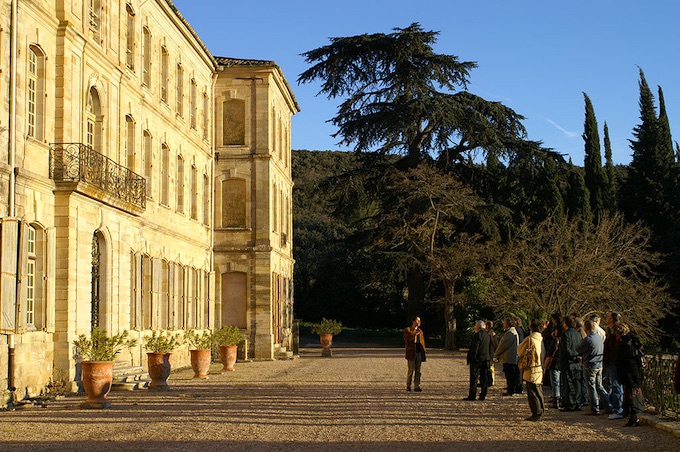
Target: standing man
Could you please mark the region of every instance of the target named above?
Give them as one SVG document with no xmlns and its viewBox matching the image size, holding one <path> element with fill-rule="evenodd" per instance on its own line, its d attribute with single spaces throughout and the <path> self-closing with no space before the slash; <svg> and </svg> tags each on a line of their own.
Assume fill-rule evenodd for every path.
<svg viewBox="0 0 680 452">
<path fill-rule="evenodd" d="M 405 356 L 408 362 L 407 383 L 407 391 L 411 391 L 411 384 L 413 380 L 414 392 L 421 392 L 420 382 L 421 378 L 421 363 L 426 360 L 426 351 L 423 331 L 420 329 L 421 321 L 419 316 L 412 317 L 412 325 L 406 328 L 403 335 L 405 343 Z"/>
<path fill-rule="evenodd" d="M 566 316 L 563 321 L 563 331 L 558 350 L 559 362 L 563 383 L 564 394 L 563 395 L 563 407 L 560 411 L 580 411 L 581 388 L 580 381 L 580 376 L 582 375 L 577 347 L 581 340 L 581 336 L 579 332 L 574 329 L 576 319 L 572 316 Z"/>
<path fill-rule="evenodd" d="M 517 393 L 522 393 L 522 387 L 520 379 L 520 374 L 518 366 L 518 360 L 517 347 L 519 343 L 517 333 L 514 327 L 514 321 L 510 316 L 504 319 L 503 324 L 505 331 L 499 342 L 494 354 L 496 359 L 503 365 L 503 370 L 506 378 L 507 386 L 507 390 L 502 394 L 505 396 L 511 396 Z"/>
<path fill-rule="evenodd" d="M 588 399 L 590 406 L 590 414 L 596 415 L 600 414 L 600 408 L 603 407 L 606 411 L 611 411 L 610 399 L 602 384 L 602 366 L 604 347 L 604 343 L 602 338 L 595 330 L 595 322 L 592 320 L 587 320 L 584 325 L 586 336 L 578 345 L 577 350 L 581 354 L 588 395 Z"/>
<path fill-rule="evenodd" d="M 481 391 L 479 396 L 479 400 L 485 400 L 489 384 L 488 380 L 491 344 L 489 335 L 486 330 L 486 322 L 483 320 L 478 320 L 474 327 L 475 331 L 470 348 L 467 355 L 467 363 L 470 367 L 470 373 L 469 392 L 468 396 L 462 400 L 474 401 L 476 397 L 477 380 L 481 382 Z"/>
<path fill-rule="evenodd" d="M 623 389 L 618 377 L 617 369 L 615 363 L 619 341 L 614 333 L 614 329 L 621 321 L 621 316 L 618 312 L 610 311 L 607 314 L 605 319 L 608 329 L 604 345 L 604 379 L 606 383 L 605 387 L 609 392 L 612 411 L 608 418 L 611 420 L 624 418 L 623 401 Z"/>
</svg>

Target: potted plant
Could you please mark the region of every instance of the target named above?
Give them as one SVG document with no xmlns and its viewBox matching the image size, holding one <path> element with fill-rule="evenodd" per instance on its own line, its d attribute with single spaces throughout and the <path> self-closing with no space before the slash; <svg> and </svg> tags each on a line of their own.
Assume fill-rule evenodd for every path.
<svg viewBox="0 0 680 452">
<path fill-rule="evenodd" d="M 172 351 L 182 343 L 181 336 L 179 333 L 175 334 L 168 330 L 153 330 L 150 336 L 144 336 L 144 347 L 147 351 L 148 365 L 148 369 L 149 375 L 152 381 L 149 385 L 149 390 L 160 390 L 165 391 L 170 390 L 167 381 L 171 371 L 170 358 Z"/>
<path fill-rule="evenodd" d="M 92 331 L 89 338 L 82 333 L 73 343 L 75 348 L 76 355 L 81 361 L 83 387 L 88 397 L 81 407 L 86 408 L 110 408 L 110 403 L 106 397 L 111 388 L 113 377 L 113 367 L 116 356 L 125 348 L 133 347 L 137 345 L 136 339 L 130 339 L 127 330 L 108 338 L 105 331 L 95 327 Z"/>
<path fill-rule="evenodd" d="M 211 333 L 209 330 L 205 330 L 199 333 L 197 330 L 192 329 L 187 331 L 185 338 L 189 346 L 191 357 L 191 363 L 194 374 L 194 378 L 204 379 L 208 379 L 208 373 L 211 361 L 211 350 L 213 342 L 213 338 Z"/>
<path fill-rule="evenodd" d="M 214 332 L 213 336 L 215 344 L 219 347 L 220 356 L 223 366 L 222 372 L 230 371 L 234 371 L 234 366 L 236 362 L 238 345 L 244 340 L 244 336 L 241 330 L 236 326 L 230 325 L 228 326 L 224 326 Z"/>
<path fill-rule="evenodd" d="M 312 324 L 311 332 L 319 335 L 322 348 L 322 357 L 332 357 L 331 349 L 333 336 L 340 333 L 343 328 L 341 322 L 331 319 L 322 318 L 322 322 Z"/>
</svg>

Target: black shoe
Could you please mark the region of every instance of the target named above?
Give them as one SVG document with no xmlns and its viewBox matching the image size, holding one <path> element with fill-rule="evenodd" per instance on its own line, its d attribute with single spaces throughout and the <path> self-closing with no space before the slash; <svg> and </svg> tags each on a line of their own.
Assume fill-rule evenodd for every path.
<svg viewBox="0 0 680 452">
<path fill-rule="evenodd" d="M 411 387 L 409 386 L 407 386 L 406 390 L 407 392 L 411 392 Z"/>
<path fill-rule="evenodd" d="M 413 390 L 416 392 L 422 392 L 422 389 L 419 387 L 417 387 Z"/>
<path fill-rule="evenodd" d="M 475 399 L 475 397 L 466 397 L 461 400 L 465 401 L 474 401 Z"/>
<path fill-rule="evenodd" d="M 501 394 L 503 395 L 501 396 L 511 396 L 515 395 L 513 393 L 505 392 Z"/>
<path fill-rule="evenodd" d="M 524 419 L 528 421 L 534 421 L 532 422 L 538 421 L 542 419 L 542 416 L 540 415 L 533 415 Z"/>
<path fill-rule="evenodd" d="M 574 408 L 570 407 L 562 407 L 564 408 L 560 408 L 559 411 L 566 412 L 571 412 L 578 411 Z"/>
<path fill-rule="evenodd" d="M 487 398 L 485 397 L 480 396 L 478 399 L 478 400 L 483 401 Z"/>
<path fill-rule="evenodd" d="M 636 427 L 640 426 L 640 422 L 639 419 L 635 418 L 628 421 L 625 425 L 625 427 Z"/>
</svg>

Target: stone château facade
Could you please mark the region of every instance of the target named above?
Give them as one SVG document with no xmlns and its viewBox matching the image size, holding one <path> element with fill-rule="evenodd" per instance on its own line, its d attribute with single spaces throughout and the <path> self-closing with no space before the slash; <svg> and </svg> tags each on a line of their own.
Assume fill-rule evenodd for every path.
<svg viewBox="0 0 680 452">
<path fill-rule="evenodd" d="M 78 367 L 71 342 L 97 326 L 113 334 L 128 329 L 133 337 L 142 338 L 150 329 L 213 329 L 227 324 L 238 325 L 246 333 L 248 358 L 272 360 L 281 349 L 292 345 L 292 190 L 290 145 L 291 117 L 300 109 L 281 71 L 274 62 L 214 58 L 169 0 L 0 0 L 0 135 L 0 392 L 7 390 L 0 404 L 6 401 L 13 387 L 17 398 L 39 394 L 52 378 L 78 382 Z M 145 351 L 139 346 L 119 356 L 119 366 L 146 366 Z M 188 365 L 186 346 L 172 355 L 174 366 Z"/>
</svg>

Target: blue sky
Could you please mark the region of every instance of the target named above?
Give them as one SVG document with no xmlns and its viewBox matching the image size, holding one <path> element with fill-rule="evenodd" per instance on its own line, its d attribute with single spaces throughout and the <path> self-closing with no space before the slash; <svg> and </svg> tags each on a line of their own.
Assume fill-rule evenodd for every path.
<svg viewBox="0 0 680 452">
<path fill-rule="evenodd" d="M 630 163 L 631 153 L 628 142 L 639 119 L 638 65 L 643 70 L 656 98 L 657 85 L 662 86 L 674 139 L 680 139 L 680 111 L 680 2 L 665 0 L 475 0 L 340 0 L 332 2 L 320 0 L 236 2 L 225 0 L 173 0 L 174 4 L 193 27 L 211 52 L 217 56 L 273 60 L 281 67 L 294 92 L 302 111 L 293 117 L 293 149 L 326 150 L 341 149 L 332 135 L 336 129 L 326 121 L 335 115 L 339 101 L 317 95 L 318 84 L 298 85 L 297 78 L 308 66 L 299 54 L 330 43 L 328 38 L 391 31 L 418 21 L 424 29 L 440 32 L 435 52 L 456 55 L 463 61 L 476 61 L 479 67 L 472 72 L 469 90 L 489 100 L 500 101 L 526 117 L 524 123 L 530 138 L 573 158 L 575 164 L 583 165 L 584 91 L 593 102 L 601 136 L 604 122 L 608 122 L 615 163 Z"/>
</svg>

